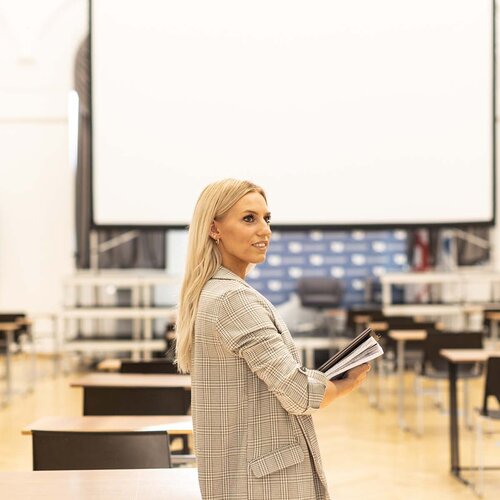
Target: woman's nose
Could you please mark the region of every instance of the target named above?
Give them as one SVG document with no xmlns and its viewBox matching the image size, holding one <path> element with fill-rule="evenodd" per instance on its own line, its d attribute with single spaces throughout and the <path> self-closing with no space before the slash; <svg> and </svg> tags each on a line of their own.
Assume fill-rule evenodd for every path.
<svg viewBox="0 0 500 500">
<path fill-rule="evenodd" d="M 268 236 L 272 233 L 271 229 L 269 225 L 265 220 L 259 229 L 259 234 L 262 235 Z"/>
</svg>

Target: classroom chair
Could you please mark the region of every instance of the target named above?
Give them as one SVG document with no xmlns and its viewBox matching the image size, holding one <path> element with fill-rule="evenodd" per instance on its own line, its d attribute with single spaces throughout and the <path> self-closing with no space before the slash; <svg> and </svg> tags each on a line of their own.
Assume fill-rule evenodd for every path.
<svg viewBox="0 0 500 500">
<path fill-rule="evenodd" d="M 500 403 L 500 357 L 490 357 L 487 362 L 485 383 L 484 390 L 483 406 L 479 411 L 476 420 L 475 457 L 477 466 L 478 478 L 475 489 L 478 494 L 482 497 L 484 490 L 484 472 L 485 468 L 484 461 L 484 448 L 483 443 L 484 429 L 483 427 L 486 422 L 490 423 L 493 421 L 500 422 L 500 409 L 495 409 L 491 408 L 491 403 L 490 398 L 496 398 L 498 406 Z M 496 431 L 498 434 L 500 431 Z"/>
<path fill-rule="evenodd" d="M 441 356 L 439 351 L 443 349 L 479 349 L 483 347 L 483 332 L 448 332 L 428 331 L 427 337 L 423 342 L 423 361 L 417 369 L 417 375 L 415 381 L 415 393 L 417 401 L 417 434 L 422 436 L 424 429 L 424 395 L 436 395 L 438 388 L 424 388 L 424 380 L 431 380 L 435 382 L 443 381 L 448 379 L 448 362 Z M 464 412 L 466 425 L 470 427 L 469 399 L 468 380 L 480 377 L 482 373 L 481 366 L 476 363 L 459 365 L 456 378 L 463 380 Z"/>
<path fill-rule="evenodd" d="M 169 374 L 176 374 L 178 373 L 176 365 L 164 359 L 156 359 L 158 360 L 140 361 L 135 361 L 125 360 L 121 362 L 120 369 L 120 373 L 138 373 L 147 374 L 151 373 L 162 374 L 160 373 Z"/>
<path fill-rule="evenodd" d="M 118 432 L 75 432 L 53 431 L 32 431 L 33 445 L 33 470 L 79 470 L 114 469 L 171 468 L 171 460 L 168 434 L 164 431 Z"/>
</svg>

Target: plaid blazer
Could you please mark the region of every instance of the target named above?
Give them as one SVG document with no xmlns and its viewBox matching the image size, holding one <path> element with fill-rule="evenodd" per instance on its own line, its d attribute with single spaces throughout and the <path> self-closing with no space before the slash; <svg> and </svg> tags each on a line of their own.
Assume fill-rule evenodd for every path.
<svg viewBox="0 0 500 500">
<path fill-rule="evenodd" d="M 204 500 L 321 500 L 329 498 L 318 445 L 310 413 L 318 409 L 326 388 L 327 380 L 323 373 L 303 367 L 289 331 L 270 302 L 243 280 L 222 266 L 206 284 L 200 296 L 195 326 L 192 366 L 192 412 L 199 481 Z"/>
</svg>

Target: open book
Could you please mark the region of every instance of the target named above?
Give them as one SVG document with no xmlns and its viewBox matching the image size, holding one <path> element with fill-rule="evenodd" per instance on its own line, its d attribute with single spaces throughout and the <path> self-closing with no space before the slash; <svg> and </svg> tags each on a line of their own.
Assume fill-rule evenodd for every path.
<svg viewBox="0 0 500 500">
<path fill-rule="evenodd" d="M 326 362 L 317 369 L 323 373 L 331 380 L 340 378 L 350 369 L 374 359 L 383 354 L 383 350 L 377 340 L 381 337 L 369 328 L 367 328 L 345 347 L 333 356 Z"/>
</svg>

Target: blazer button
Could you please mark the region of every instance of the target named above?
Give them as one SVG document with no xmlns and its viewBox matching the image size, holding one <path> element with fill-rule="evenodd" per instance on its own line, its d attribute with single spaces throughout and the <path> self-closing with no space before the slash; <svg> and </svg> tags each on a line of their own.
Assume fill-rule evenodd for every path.
<svg viewBox="0 0 500 500">
<path fill-rule="evenodd" d="M 299 371 L 305 374 L 307 373 L 307 371 L 306 367 L 302 366 L 300 366 L 299 369 Z"/>
</svg>

